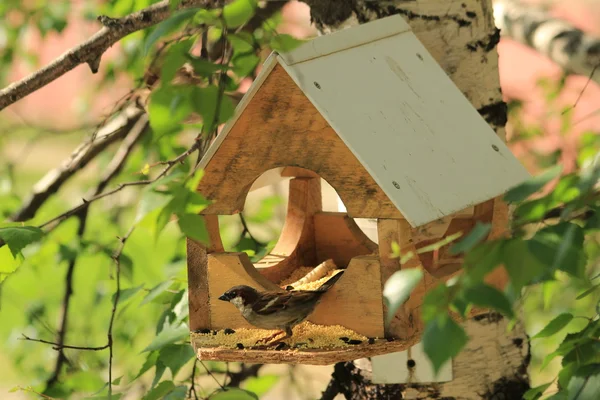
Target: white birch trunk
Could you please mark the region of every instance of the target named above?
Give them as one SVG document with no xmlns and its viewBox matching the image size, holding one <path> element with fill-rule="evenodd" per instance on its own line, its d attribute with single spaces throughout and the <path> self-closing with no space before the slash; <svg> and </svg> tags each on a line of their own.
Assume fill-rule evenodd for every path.
<svg viewBox="0 0 600 400">
<path fill-rule="evenodd" d="M 384 1 L 354 0 L 304 0 L 311 8 L 311 17 L 319 30 L 323 34 L 394 14 L 401 14 L 411 26 L 414 32 L 454 82 L 501 138 L 505 138 L 506 106 L 503 100 L 499 82 L 497 44 L 501 35 L 495 25 L 491 0 L 468 0 L 458 1 L 436 0 L 406 0 Z M 464 327 L 471 339 L 466 349 L 452 362 L 453 380 L 446 383 L 427 384 L 418 382 L 394 385 L 376 385 L 371 383 L 371 368 L 369 362 L 337 364 L 330 383 L 322 399 L 332 399 L 339 394 L 348 399 L 443 399 L 447 400 L 504 399 L 521 399 L 523 393 L 530 387 L 527 369 L 529 362 L 529 350 L 528 339 L 521 324 L 517 324 L 511 332 L 507 331 L 508 321 L 493 313 L 468 321 Z M 397 368 L 408 368 L 405 364 Z"/>
</svg>

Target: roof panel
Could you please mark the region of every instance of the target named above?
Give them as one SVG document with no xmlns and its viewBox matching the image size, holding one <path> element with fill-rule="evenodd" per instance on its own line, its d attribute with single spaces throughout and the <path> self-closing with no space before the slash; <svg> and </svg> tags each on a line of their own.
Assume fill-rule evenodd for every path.
<svg viewBox="0 0 600 400">
<path fill-rule="evenodd" d="M 308 57 L 289 66 L 281 55 L 279 61 L 382 188 L 412 226 L 419 226 L 496 196 L 527 179 L 530 175 L 450 79 L 412 32 L 408 31 L 357 45 L 344 46 L 346 33 L 350 41 L 356 35 L 351 32 L 359 27 L 336 33 L 336 38 L 327 43 L 327 36 L 318 39 L 326 57 Z M 384 20 L 402 18 L 397 15 Z M 376 28 L 370 23 L 362 26 Z"/>
</svg>

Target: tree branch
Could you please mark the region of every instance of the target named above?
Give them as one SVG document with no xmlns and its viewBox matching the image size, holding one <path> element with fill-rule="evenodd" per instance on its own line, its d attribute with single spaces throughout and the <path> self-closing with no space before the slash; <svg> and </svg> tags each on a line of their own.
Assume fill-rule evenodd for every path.
<svg viewBox="0 0 600 400">
<path fill-rule="evenodd" d="M 568 73 L 581 74 L 600 84 L 600 73 L 596 73 L 596 68 L 600 63 L 600 53 L 598 49 L 600 45 L 600 40 L 582 31 L 565 20 L 556 18 L 538 6 L 526 5 L 519 1 L 511 0 L 495 0 L 494 5 L 494 17 L 496 25 L 501 29 L 501 34 L 530 47 L 554 61 Z"/>
<path fill-rule="evenodd" d="M 0 111 L 24 97 L 45 86 L 79 65 L 85 63 L 89 65 L 92 73 L 97 73 L 102 55 L 109 48 L 124 37 L 132 33 L 152 26 L 164 20 L 171 15 L 169 4 L 169 0 L 164 0 L 160 2 L 121 18 L 111 18 L 104 16 L 98 17 L 99 21 L 105 26 L 87 40 L 76 47 L 64 53 L 45 67 L 8 86 L 0 91 Z M 196 7 L 213 8 L 222 4 L 222 0 L 182 0 L 177 9 L 184 9 Z"/>
<path fill-rule="evenodd" d="M 79 146 L 60 166 L 50 171 L 33 186 L 32 192 L 19 210 L 14 213 L 10 219 L 13 221 L 25 221 L 34 217 L 36 213 L 49 197 L 57 192 L 61 186 L 80 170 L 112 144 L 126 136 L 144 113 L 144 111 L 135 107 L 131 107 L 126 109 L 116 118 L 101 128 L 99 132 L 95 135 L 95 140 L 87 141 Z"/>
</svg>

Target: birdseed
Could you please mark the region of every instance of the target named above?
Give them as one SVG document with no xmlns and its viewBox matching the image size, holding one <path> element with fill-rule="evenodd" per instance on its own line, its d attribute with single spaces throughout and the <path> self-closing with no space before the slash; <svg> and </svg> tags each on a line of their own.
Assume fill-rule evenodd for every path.
<svg viewBox="0 0 600 400">
<path fill-rule="evenodd" d="M 280 342 L 294 348 L 320 349 L 335 348 L 342 348 L 351 347 L 354 343 L 366 341 L 368 338 L 356 332 L 338 325 L 327 326 L 314 324 L 310 322 L 306 321 L 294 328 L 292 337 Z M 260 340 L 270 336 L 277 331 L 241 328 L 235 330 L 235 333 L 229 334 L 225 334 L 225 330 L 218 331 L 216 335 L 197 333 L 192 333 L 192 339 L 201 347 L 212 347 L 235 348 L 239 349 L 257 347 L 265 347 L 264 343 L 256 343 Z M 348 338 L 348 343 L 341 341 L 341 337 Z"/>
</svg>

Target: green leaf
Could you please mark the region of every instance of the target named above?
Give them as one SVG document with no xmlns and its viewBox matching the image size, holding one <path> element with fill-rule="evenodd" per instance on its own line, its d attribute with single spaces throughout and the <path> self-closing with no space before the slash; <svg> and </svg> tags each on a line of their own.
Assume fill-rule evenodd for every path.
<svg viewBox="0 0 600 400">
<path fill-rule="evenodd" d="M 493 287 L 483 283 L 480 283 L 476 285 L 466 288 L 463 295 L 466 300 L 471 303 L 486 308 L 490 308 L 498 311 L 510 318 L 514 318 L 514 314 L 511 303 L 503 293 Z"/>
<path fill-rule="evenodd" d="M 159 352 L 157 351 L 153 351 L 148 354 L 148 355 L 143 365 L 138 373 L 133 379 L 134 380 L 138 379 L 138 378 L 146 372 L 157 364 L 157 361 L 159 356 Z"/>
<path fill-rule="evenodd" d="M 236 388 L 225 388 L 225 390 L 220 390 L 216 392 L 209 397 L 209 400 L 258 400 L 258 398 L 255 394 L 245 390 Z"/>
<path fill-rule="evenodd" d="M 532 339 L 549 337 L 557 333 L 569 324 L 573 320 L 573 315 L 569 313 L 562 313 L 549 322 L 542 330 L 532 337 Z"/>
<path fill-rule="evenodd" d="M 160 208 L 164 208 L 172 198 L 172 196 L 157 192 L 153 190 L 144 190 L 140 201 L 138 205 L 136 216 L 134 221 L 136 224 L 142 221 L 147 215 Z"/>
<path fill-rule="evenodd" d="M 384 301 L 387 306 L 388 310 L 387 309 L 386 324 L 391 321 L 399 307 L 407 300 L 415 286 L 419 283 L 423 276 L 423 270 L 416 268 L 410 268 L 395 272 L 385 283 L 384 289 L 383 291 Z"/>
<path fill-rule="evenodd" d="M 23 263 L 24 257 L 20 254 L 16 257 L 13 256 L 8 246 L 0 247 L 0 284 Z"/>
<path fill-rule="evenodd" d="M 193 358 L 195 354 L 191 345 L 185 344 L 172 344 L 164 347 L 160 350 L 159 357 L 160 361 L 171 370 L 172 376 L 175 377 L 178 371 L 188 362 Z"/>
<path fill-rule="evenodd" d="M 161 69 L 161 79 L 163 83 L 168 83 L 175 77 L 176 73 L 185 63 L 188 59 L 188 54 L 193 44 L 193 40 L 185 40 L 172 45 L 167 49 Z"/>
<path fill-rule="evenodd" d="M 155 365 L 156 366 L 155 373 L 153 380 L 151 384 L 151 388 L 153 388 L 158 384 L 166 369 L 166 366 L 159 360 L 158 360 Z"/>
<path fill-rule="evenodd" d="M 255 51 L 254 41 L 254 37 L 250 33 L 246 32 L 238 32 L 240 33 L 229 34 L 226 39 L 230 42 L 235 54 L 246 53 L 250 53 Z"/>
<path fill-rule="evenodd" d="M 174 390 L 176 386 L 172 381 L 162 381 L 153 389 L 144 396 L 142 400 L 156 400 L 163 399 L 165 395 L 166 395 Z"/>
<path fill-rule="evenodd" d="M 188 390 L 187 386 L 183 385 L 179 385 L 181 386 L 178 386 L 172 391 L 165 396 L 162 400 L 183 400 L 188 399 L 187 394 Z"/>
<path fill-rule="evenodd" d="M 491 224 L 487 223 L 482 223 L 478 221 L 475 226 L 462 240 L 455 244 L 450 248 L 450 254 L 457 254 L 470 251 L 470 250 L 487 237 L 491 229 Z"/>
<path fill-rule="evenodd" d="M 209 239 L 208 232 L 206 228 L 204 218 L 197 214 L 190 214 L 188 213 L 179 215 L 178 224 L 183 234 L 192 239 L 199 241 L 203 243 L 208 243 Z"/>
<path fill-rule="evenodd" d="M 224 95 L 219 96 L 219 89 L 215 86 L 209 86 L 205 88 L 195 87 L 194 86 L 192 94 L 194 110 L 201 116 L 207 129 L 213 129 L 211 125 L 215 122 L 218 124 L 225 122 L 233 116 L 235 108 L 229 97 L 223 94 Z M 221 103 L 219 107 L 219 118 L 215 121 L 215 115 L 217 111 L 217 103 L 220 96 L 221 100 Z"/>
<path fill-rule="evenodd" d="M 148 106 L 149 114 L 149 119 L 151 127 L 157 135 L 162 135 L 178 131 L 182 128 L 181 122 L 187 118 L 193 111 L 192 107 L 191 94 L 192 87 L 179 85 L 177 86 L 162 86 L 152 92 Z"/>
<path fill-rule="evenodd" d="M 600 394 L 600 363 L 579 368 L 574 374 L 570 381 L 568 388 L 568 400 L 596 400 Z"/>
<path fill-rule="evenodd" d="M 198 10 L 197 8 L 191 8 L 180 11 L 174 14 L 170 17 L 157 25 L 155 29 L 149 34 L 143 46 L 143 56 L 147 56 L 151 48 L 159 39 L 168 35 L 176 31 L 184 23 L 193 18 Z"/>
<path fill-rule="evenodd" d="M 239 77 L 245 77 L 251 75 L 254 71 L 260 62 L 260 57 L 255 54 L 251 53 L 241 54 L 235 55 L 232 59 L 233 70 L 235 74 Z"/>
<path fill-rule="evenodd" d="M 0 239 L 4 240 L 8 246 L 15 260 L 21 252 L 21 250 L 30 244 L 39 241 L 44 236 L 44 232 L 39 228 L 32 226 L 10 226 L 6 227 L 0 228 Z"/>
<path fill-rule="evenodd" d="M 164 347 L 168 345 L 179 341 L 185 339 L 189 337 L 189 327 L 185 324 L 178 326 L 173 326 L 169 325 L 163 329 L 143 351 L 144 352 L 162 349 Z"/>
<path fill-rule="evenodd" d="M 272 389 L 275 384 L 279 381 L 280 377 L 279 375 L 270 374 L 268 375 L 263 375 L 259 377 L 251 377 L 245 381 L 244 389 L 248 391 L 254 393 L 256 396 L 261 397 Z"/>
<path fill-rule="evenodd" d="M 229 4 L 224 7 L 222 15 L 228 28 L 236 28 L 246 23 L 252 18 L 257 7 L 257 0 L 236 0 Z"/>
<path fill-rule="evenodd" d="M 546 184 L 558 176 L 559 176 L 562 171 L 562 165 L 557 165 L 541 174 L 531 178 L 527 181 L 511 189 L 504 195 L 504 199 L 506 202 L 513 203 L 520 202 L 542 189 Z"/>
<path fill-rule="evenodd" d="M 230 68 L 226 65 L 216 64 L 201 58 L 195 57 L 191 55 L 187 55 L 188 60 L 194 69 L 195 73 L 203 77 L 208 78 L 214 74 L 219 71 L 226 71 Z"/>
<path fill-rule="evenodd" d="M 495 240 L 497 241 L 486 242 L 477 246 L 466 254 L 464 261 L 464 265 L 465 273 L 471 282 L 478 282 L 483 280 L 485 276 L 497 267 L 502 263 L 502 249 L 505 242 L 502 240 Z"/>
<path fill-rule="evenodd" d="M 140 304 L 140 306 L 150 302 L 153 300 L 169 288 L 173 282 L 171 280 L 167 280 L 165 281 L 160 283 L 153 287 L 144 298 Z"/>
<path fill-rule="evenodd" d="M 540 230 L 536 234 L 528 243 L 531 252 L 537 259 L 548 267 L 552 271 L 557 268 L 576 277 L 583 278 L 585 274 L 586 257 L 584 249 L 584 232 L 581 227 L 573 223 L 568 222 L 564 222 Z"/>
<path fill-rule="evenodd" d="M 595 285 L 578 295 L 576 298 L 578 300 L 582 299 L 593 293 L 600 288 L 600 283 Z"/>
<path fill-rule="evenodd" d="M 505 267 L 508 273 L 515 292 L 519 293 L 522 287 L 530 283 L 542 275 L 545 271 L 546 266 L 539 262 L 538 258 L 533 256 L 528 246 L 527 242 L 520 239 L 512 239 L 504 243 L 502 256 Z"/>
<path fill-rule="evenodd" d="M 209 25 L 215 25 L 219 23 L 220 10 L 216 9 L 202 9 L 198 10 L 194 16 L 194 23 L 200 25 L 204 24 Z"/>
<path fill-rule="evenodd" d="M 434 319 L 427 323 L 422 337 L 423 349 L 432 363 L 436 374 L 444 363 L 457 355 L 467 343 L 468 337 L 462 327 L 455 323 L 447 314 Z"/>
<path fill-rule="evenodd" d="M 144 284 L 139 285 L 139 286 L 131 288 L 123 289 L 120 291 L 119 302 L 123 303 L 134 296 L 135 295 L 144 287 Z M 113 294 L 110 302 L 114 302 L 114 300 L 115 294 Z"/>
<path fill-rule="evenodd" d="M 563 389 L 567 388 L 570 381 L 574 373 L 578 368 L 577 364 L 572 363 L 565 366 L 561 369 L 558 375 L 558 386 Z"/>
<path fill-rule="evenodd" d="M 550 386 L 553 382 L 550 382 L 530 389 L 523 395 L 523 400 L 538 400 L 542 395 Z"/>
<path fill-rule="evenodd" d="M 562 361 L 562 365 L 565 366 L 572 363 L 578 366 L 600 363 L 600 342 L 596 341 L 598 338 L 589 339 L 576 346 L 568 353 L 564 357 Z"/>
<path fill-rule="evenodd" d="M 270 47 L 275 51 L 283 53 L 293 50 L 305 42 L 302 40 L 300 40 L 288 34 L 277 34 L 270 40 Z"/>
</svg>

